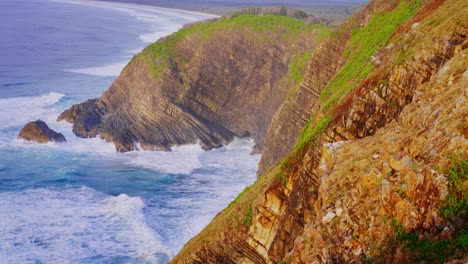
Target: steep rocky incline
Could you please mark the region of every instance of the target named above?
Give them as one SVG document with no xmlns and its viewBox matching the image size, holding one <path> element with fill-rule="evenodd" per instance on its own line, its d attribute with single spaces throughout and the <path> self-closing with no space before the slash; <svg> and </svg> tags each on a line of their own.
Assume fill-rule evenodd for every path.
<svg viewBox="0 0 468 264">
<path fill-rule="evenodd" d="M 130 63 L 101 98 L 87 101 L 74 106 L 60 115 L 58 119 L 74 123 L 73 130 L 76 135 L 82 137 L 94 137 L 98 135 L 107 140 L 114 143 L 119 151 L 130 151 L 136 149 L 136 143 L 140 142 L 142 149 L 155 150 L 168 150 L 171 146 L 199 142 L 206 149 L 217 147 L 232 140 L 234 136 L 252 136 L 257 144 L 257 151 L 262 149 L 265 135 L 273 115 L 292 87 L 298 83 L 308 56 L 320 40 L 326 37 L 330 29 L 321 25 L 308 25 L 305 21 L 276 15 L 239 15 L 187 26 L 176 33 L 149 46 Z"/>
<path fill-rule="evenodd" d="M 368 5 L 360 10 L 349 19 L 327 40 L 318 47 L 309 63 L 304 79 L 296 92 L 284 101 L 278 111 L 274 114 L 271 125 L 268 130 L 265 140 L 265 146 L 259 166 L 258 175 L 264 174 L 270 167 L 274 165 L 290 151 L 291 151 L 302 130 L 306 125 L 311 117 L 319 109 L 319 98 L 322 91 L 329 83 L 333 81 L 332 77 L 336 74 L 347 61 L 349 56 L 343 53 L 349 49 L 352 44 L 352 30 L 358 28 L 364 28 L 370 21 L 371 15 L 392 8 L 393 2 L 389 1 L 385 3 L 373 1 Z"/>
<path fill-rule="evenodd" d="M 358 19 L 360 26 L 348 28 L 344 25 L 336 34 L 351 34 L 346 49 L 334 64 L 341 66 L 326 84 L 320 87 L 319 96 L 312 97 L 316 105 L 309 116 L 305 115 L 305 126 L 294 147 L 281 162 L 270 169 L 241 194 L 198 235 L 190 241 L 174 259 L 173 263 L 429 263 L 449 261 L 467 262 L 468 184 L 468 106 L 466 102 L 468 90 L 468 22 L 464 18 L 468 16 L 468 4 L 464 0 L 392 1 L 377 0 L 371 2 L 362 15 L 364 20 L 354 17 L 349 22 Z M 309 64 L 310 70 L 315 61 L 321 55 L 316 53 Z M 299 92 L 313 80 L 305 80 Z"/>
</svg>

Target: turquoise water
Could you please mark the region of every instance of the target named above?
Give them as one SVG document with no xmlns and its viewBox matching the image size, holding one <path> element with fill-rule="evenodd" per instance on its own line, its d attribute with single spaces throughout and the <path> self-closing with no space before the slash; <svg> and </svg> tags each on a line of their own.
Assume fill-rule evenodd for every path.
<svg viewBox="0 0 468 264">
<path fill-rule="evenodd" d="M 75 103 L 100 96 L 111 83 L 127 61 L 147 44 L 180 28 L 183 24 L 207 18 L 200 14 L 105 3 L 92 3 L 81 1 L 17 0 L 1 0 L 0 6 L 0 52 L 0 184 L 0 263 L 165 263 L 192 237 L 198 232 L 247 185 L 254 181 L 259 155 L 250 155 L 254 142 L 241 138 L 224 148 L 205 152 L 197 145 L 179 146 L 172 153 L 139 151 L 128 153 L 117 153 L 113 145 L 98 139 L 84 139 L 73 137 L 70 124 L 55 122 L 57 115 Z M 16 136 L 25 122 L 41 119 L 66 136 L 67 143 L 38 145 L 17 140 Z"/>
</svg>

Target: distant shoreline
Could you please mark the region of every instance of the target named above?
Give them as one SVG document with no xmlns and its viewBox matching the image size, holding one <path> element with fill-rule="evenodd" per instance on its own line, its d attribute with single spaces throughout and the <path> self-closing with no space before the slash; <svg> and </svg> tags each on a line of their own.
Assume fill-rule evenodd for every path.
<svg viewBox="0 0 468 264">
<path fill-rule="evenodd" d="M 134 3 L 132 3 L 108 0 L 52 0 L 59 2 L 77 3 L 90 4 L 88 3 L 103 4 L 108 4 L 123 7 L 140 8 L 145 9 L 156 10 L 176 12 L 207 17 L 207 19 L 212 18 L 217 18 L 221 15 L 205 12 L 188 10 L 184 9 L 166 7 L 153 5 Z"/>
</svg>

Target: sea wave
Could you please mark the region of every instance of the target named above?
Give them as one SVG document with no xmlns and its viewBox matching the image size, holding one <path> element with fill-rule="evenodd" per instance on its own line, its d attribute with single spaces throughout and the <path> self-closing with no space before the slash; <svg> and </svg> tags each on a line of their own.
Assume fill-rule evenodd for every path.
<svg viewBox="0 0 468 264">
<path fill-rule="evenodd" d="M 79 4 L 97 7 L 114 9 L 113 10 L 126 13 L 136 19 L 147 23 L 146 32 L 139 34 L 139 38 L 142 44 L 146 45 L 154 42 L 161 38 L 179 30 L 184 24 L 209 18 L 217 17 L 216 15 L 173 9 L 133 4 L 102 2 L 75 0 L 58 0 L 56 1 L 75 4 Z M 90 75 L 103 77 L 112 76 L 118 76 L 127 63 L 121 62 L 108 65 L 93 67 L 73 69 L 65 69 L 64 72 L 69 72 Z M 132 55 L 136 54 L 134 49 L 129 53 Z"/>
<path fill-rule="evenodd" d="M 59 102 L 65 95 L 60 93 L 52 92 L 47 94 L 39 96 L 20 97 L 10 98 L 0 98 L 0 129 L 22 125 L 23 125 L 27 122 L 43 117 L 46 112 L 47 112 L 49 107 Z"/>
<path fill-rule="evenodd" d="M 119 256 L 127 256 L 127 262 L 142 262 L 161 263 L 169 260 L 172 254 L 163 244 L 160 238 L 147 224 L 143 213 L 144 203 L 140 197 L 130 197 L 124 194 L 117 196 L 109 196 L 99 193 L 88 187 L 69 187 L 57 189 L 32 189 L 21 191 L 0 193 L 0 215 L 7 216 L 3 218 L 0 227 L 0 258 L 7 263 L 76 263 L 80 262 L 95 263 L 110 263 L 119 262 Z"/>
<path fill-rule="evenodd" d="M 150 151 L 137 151 L 125 153 L 126 159 L 125 164 L 131 165 L 173 174 L 188 174 L 201 167 L 202 165 L 199 158 L 205 151 L 197 144 L 190 144 L 188 145 L 173 147 L 172 152 Z"/>
</svg>

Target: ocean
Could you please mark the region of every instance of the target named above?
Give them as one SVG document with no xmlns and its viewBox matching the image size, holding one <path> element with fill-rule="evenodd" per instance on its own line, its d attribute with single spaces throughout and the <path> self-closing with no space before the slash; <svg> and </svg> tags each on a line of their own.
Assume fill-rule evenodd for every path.
<svg viewBox="0 0 468 264">
<path fill-rule="evenodd" d="M 71 124 L 56 121 L 57 116 L 72 105 L 90 98 L 97 98 L 105 91 L 130 59 L 148 44 L 181 28 L 184 24 L 209 18 L 207 14 L 124 4 L 85 1 L 19 0 L 0 0 L 0 137 L 0 263 L 166 263 L 221 210 L 247 186 L 255 181 L 259 155 L 250 155 L 255 142 L 247 139 L 237 139 L 227 146 L 211 151 L 203 151 L 197 144 L 176 147 L 173 152 L 143 152 L 117 153 L 113 145 L 98 138 L 90 139 L 77 138 L 73 135 Z M 33 144 L 16 139 L 19 132 L 26 122 L 42 119 L 53 129 L 66 135 L 67 143 Z"/>
</svg>

